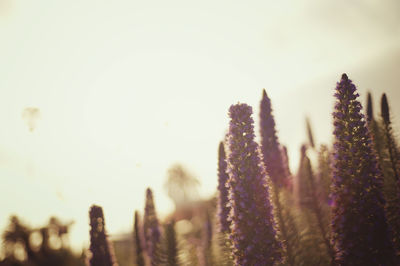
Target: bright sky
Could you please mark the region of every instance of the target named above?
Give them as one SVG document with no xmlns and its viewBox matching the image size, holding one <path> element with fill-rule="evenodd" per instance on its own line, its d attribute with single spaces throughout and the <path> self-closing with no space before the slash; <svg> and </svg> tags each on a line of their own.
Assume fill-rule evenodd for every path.
<svg viewBox="0 0 400 266">
<path fill-rule="evenodd" d="M 182 162 L 201 180 L 203 197 L 215 193 L 218 142 L 222 139 L 228 126 L 227 110 L 232 103 L 245 102 L 254 107 L 256 122 L 262 89 L 266 88 L 272 100 L 281 143 L 288 145 L 292 169 L 296 168 L 300 144 L 305 140 L 304 117 L 310 116 L 318 143 L 331 142 L 331 113 L 333 109 L 333 90 L 342 73 L 346 72 L 359 88 L 364 103 L 367 89 L 374 93 L 377 108 L 381 92 L 387 92 L 396 117 L 400 116 L 399 100 L 400 46 L 400 4 L 399 0 L 271 1 L 203 0 L 140 1 L 130 0 L 106 1 L 0 0 L 0 169 L 0 231 L 7 225 L 10 214 L 16 214 L 34 226 L 44 224 L 51 214 L 75 222 L 70 239 L 76 249 L 88 244 L 88 209 L 94 202 L 104 207 L 108 232 L 113 233 L 131 230 L 134 209 L 143 210 L 145 187 L 154 188 L 157 209 L 165 215 L 173 208 L 163 189 L 167 168 L 175 162 Z M 40 108 L 40 116 L 32 133 L 22 118 L 23 110 L 28 107 Z"/>
</svg>

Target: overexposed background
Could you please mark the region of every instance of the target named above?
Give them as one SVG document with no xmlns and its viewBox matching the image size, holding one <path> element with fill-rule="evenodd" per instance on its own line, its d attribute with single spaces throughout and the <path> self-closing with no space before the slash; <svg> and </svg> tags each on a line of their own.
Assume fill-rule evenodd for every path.
<svg viewBox="0 0 400 266">
<path fill-rule="evenodd" d="M 176 162 L 182 162 L 201 180 L 201 195 L 206 198 L 215 192 L 218 142 L 223 138 L 229 122 L 227 111 L 231 104 L 242 102 L 252 105 L 257 120 L 262 88 L 266 89 L 271 98 L 281 142 L 288 146 L 292 170 L 296 169 L 300 145 L 306 139 L 304 119 L 310 117 L 317 143 L 329 143 L 332 139 L 331 113 L 333 109 L 333 90 L 342 73 L 346 72 L 359 88 L 363 104 L 368 90 L 374 94 L 376 114 L 381 93 L 387 91 L 397 127 L 400 122 L 400 2 L 396 0 L 323 1 L 313 0 L 291 1 L 184 0 L 158 1 L 136 1 L 132 0 L 104 1 L 0 0 L 0 232 L 5 227 L 11 214 L 16 214 L 32 225 L 44 224 L 51 214 L 67 220 L 75 220 L 70 239 L 76 251 L 88 243 L 88 209 L 94 202 L 104 207 L 108 232 L 115 233 L 131 230 L 133 211 L 143 209 L 145 187 L 152 187 L 155 193 L 156 207 L 161 215 L 166 215 L 174 207 L 163 189 L 167 168 Z M 40 113 L 30 118 L 22 114 L 27 107 L 38 108 Z"/>
</svg>

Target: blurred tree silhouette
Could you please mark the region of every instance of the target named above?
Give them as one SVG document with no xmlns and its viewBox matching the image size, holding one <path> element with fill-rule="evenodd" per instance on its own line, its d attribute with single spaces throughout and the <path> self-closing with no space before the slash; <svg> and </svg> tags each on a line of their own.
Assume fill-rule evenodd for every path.
<svg viewBox="0 0 400 266">
<path fill-rule="evenodd" d="M 66 239 L 66 235 L 68 234 L 68 230 L 72 223 L 63 223 L 58 219 L 54 217 L 50 218 L 48 224 L 41 228 L 35 229 L 23 224 L 17 216 L 11 216 L 9 224 L 2 236 L 5 259 L 0 261 L 0 266 L 52 266 L 56 265 L 63 266 L 77 266 L 84 265 L 84 261 L 82 257 L 75 256 L 69 248 Z"/>
<path fill-rule="evenodd" d="M 194 202 L 199 199 L 198 187 L 200 184 L 198 179 L 194 176 L 185 168 L 180 164 L 175 164 L 168 169 L 167 180 L 164 186 L 167 191 L 168 195 L 173 201 L 175 205 L 176 209 Z"/>
</svg>

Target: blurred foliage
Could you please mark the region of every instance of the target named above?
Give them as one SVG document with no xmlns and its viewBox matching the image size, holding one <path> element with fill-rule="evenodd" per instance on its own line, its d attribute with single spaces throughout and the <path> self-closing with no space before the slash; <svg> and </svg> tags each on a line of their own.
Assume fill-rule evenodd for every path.
<svg viewBox="0 0 400 266">
<path fill-rule="evenodd" d="M 175 164 L 168 169 L 166 182 L 164 186 L 167 191 L 168 196 L 172 199 L 177 209 L 186 205 L 189 205 L 193 202 L 199 199 L 198 187 L 200 184 L 199 180 L 193 175 L 183 166 L 180 164 Z"/>
<path fill-rule="evenodd" d="M 9 225 L 2 236 L 4 255 L 4 259 L 0 261 L 0 266 L 76 266 L 85 265 L 83 255 L 77 256 L 70 250 L 67 237 L 69 228 L 73 223 L 63 223 L 58 219 L 54 217 L 50 218 L 48 224 L 39 228 L 32 228 L 21 222 L 17 215 L 10 217 Z"/>
<path fill-rule="evenodd" d="M 302 150 L 302 154 L 297 178 L 301 180 L 299 183 L 303 185 L 303 191 L 297 195 L 300 199 L 298 200 L 299 204 L 299 215 L 301 222 L 301 243 L 303 251 L 303 258 L 302 265 L 329 265 L 334 256 L 334 252 L 330 242 L 329 222 L 330 220 L 329 207 L 326 201 L 320 199 L 320 193 L 321 189 L 318 186 L 317 179 L 312 168 L 311 162 L 306 153 L 306 149 Z M 309 256 L 308 253 L 314 253 L 314 256 Z"/>
</svg>

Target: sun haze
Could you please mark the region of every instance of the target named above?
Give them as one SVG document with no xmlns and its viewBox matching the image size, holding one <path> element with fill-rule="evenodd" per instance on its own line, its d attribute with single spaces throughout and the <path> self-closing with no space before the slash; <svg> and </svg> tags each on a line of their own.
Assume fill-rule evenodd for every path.
<svg viewBox="0 0 400 266">
<path fill-rule="evenodd" d="M 400 100 L 400 93 L 397 86 L 400 67 L 400 2 L 396 0 L 338 1 L 325 2 L 316 0 L 288 1 L 157 1 L 33 1 L 0 1 L 0 88 L 2 93 L 0 100 L 0 229 L 4 228 L 10 215 L 15 214 L 35 225 L 43 223 L 51 215 L 75 222 L 69 239 L 77 250 L 88 243 L 88 210 L 92 203 L 103 205 L 110 234 L 131 230 L 134 209 L 143 210 L 146 187 L 153 187 L 156 206 L 164 216 L 174 207 L 164 188 L 168 168 L 178 161 L 189 168 L 200 181 L 199 196 L 206 197 L 215 194 L 218 143 L 224 138 L 228 125 L 228 109 L 231 104 L 245 102 L 252 106 L 256 123 L 263 87 L 267 90 L 273 105 L 280 141 L 288 147 L 291 166 L 296 167 L 302 142 L 306 139 L 305 116 L 309 117 L 314 129 L 317 144 L 330 143 L 332 138 L 331 115 L 333 108 L 333 90 L 342 73 L 347 72 L 366 98 L 366 91 L 372 91 L 376 99 L 385 91 L 393 102 Z M 395 120 L 400 114 L 400 108 L 393 105 Z"/>
</svg>

